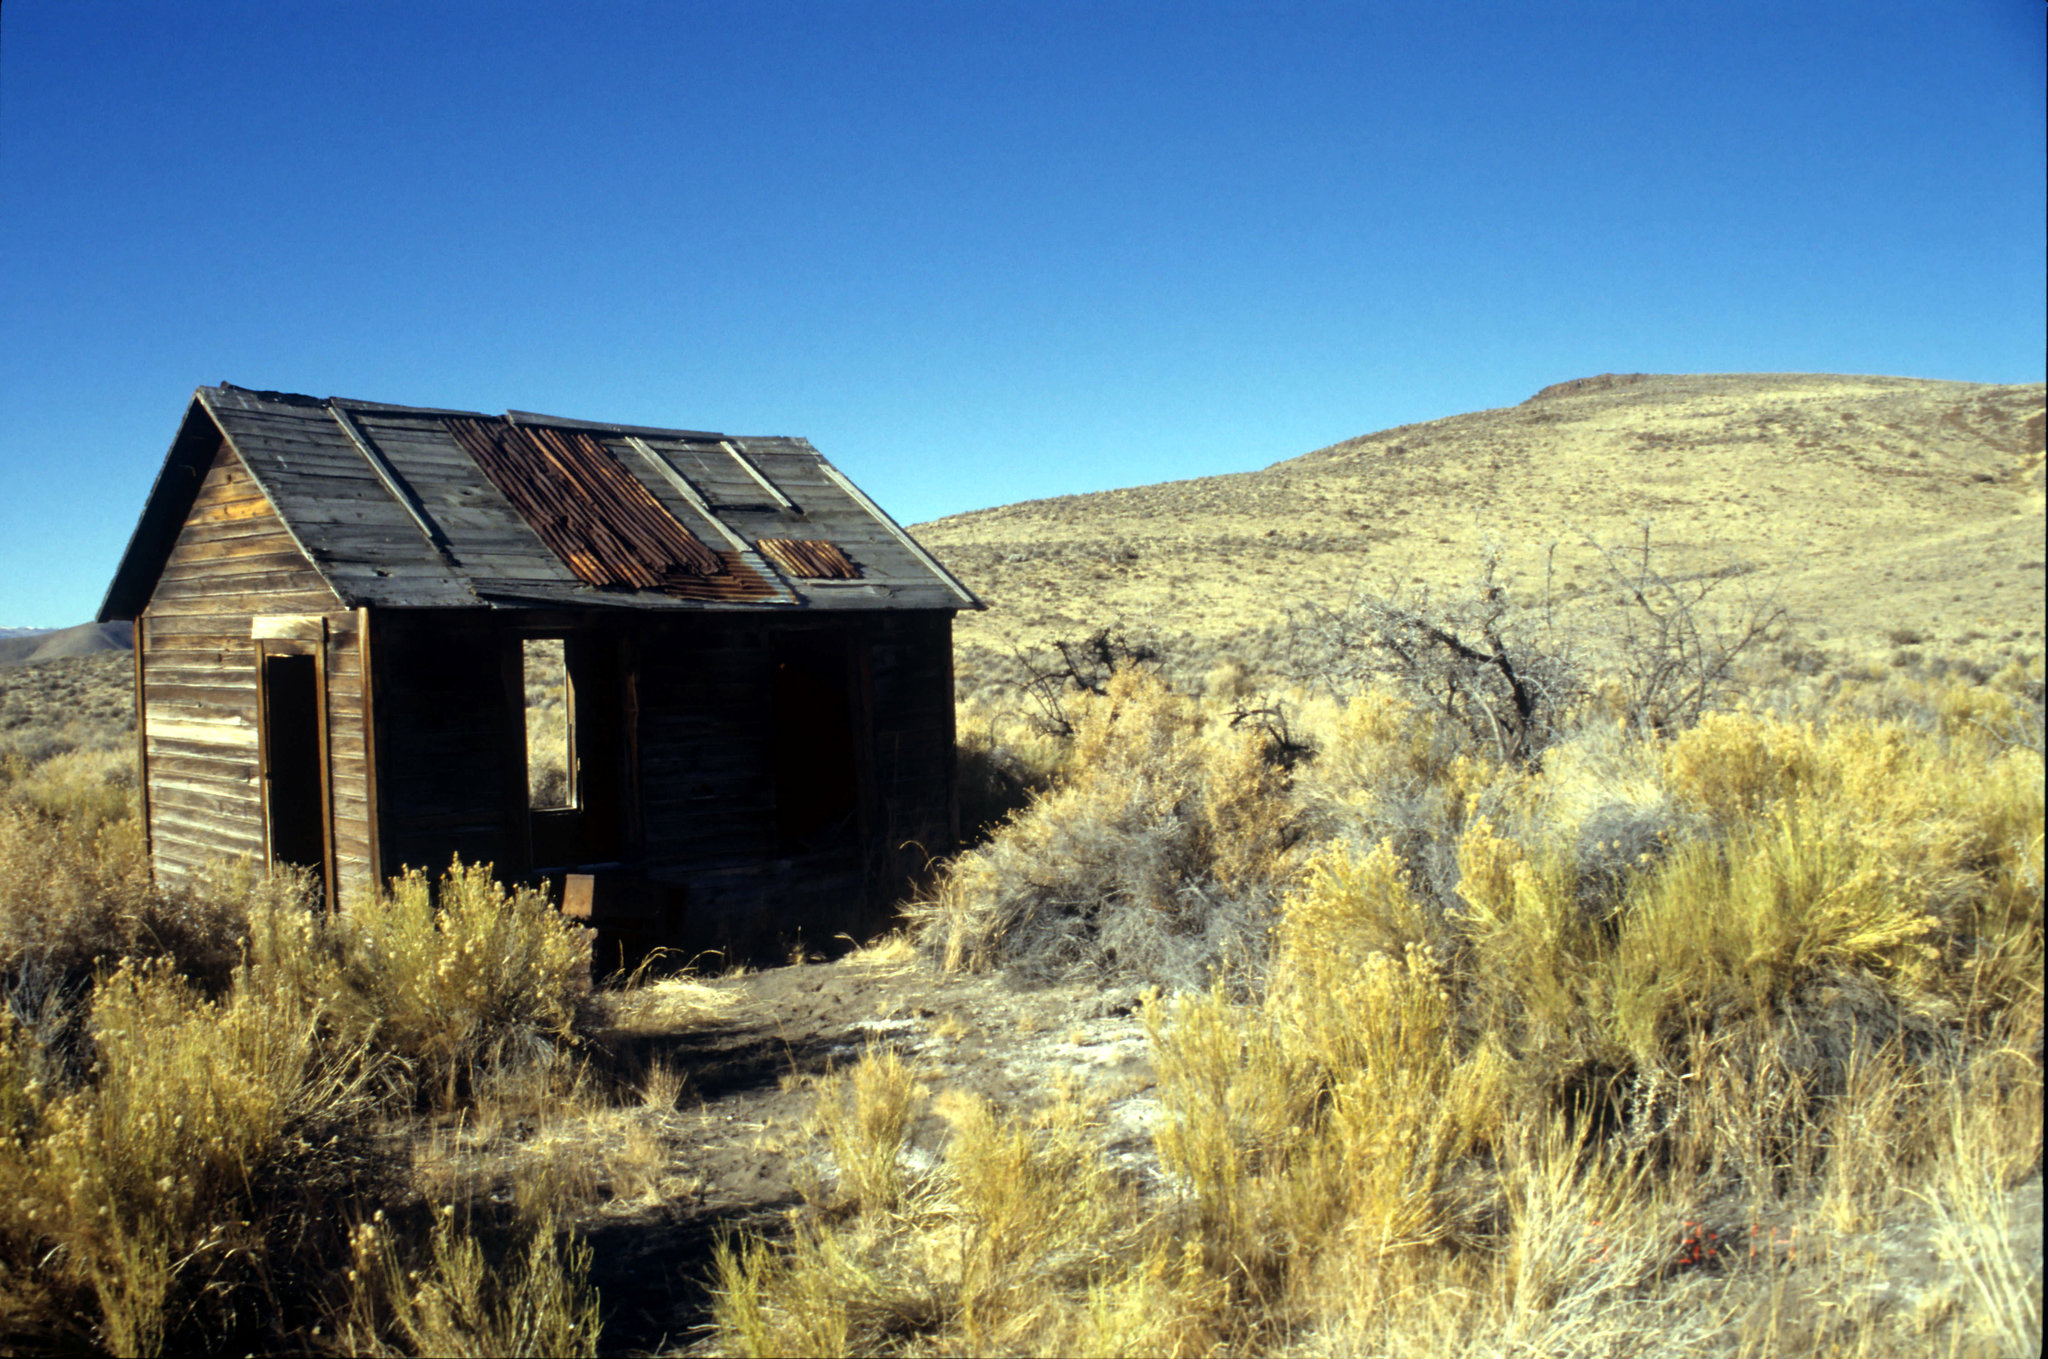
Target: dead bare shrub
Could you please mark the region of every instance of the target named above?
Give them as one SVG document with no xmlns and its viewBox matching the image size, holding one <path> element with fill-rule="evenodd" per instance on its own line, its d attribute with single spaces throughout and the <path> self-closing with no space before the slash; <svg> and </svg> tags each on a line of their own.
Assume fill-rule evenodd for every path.
<svg viewBox="0 0 2048 1359">
<path fill-rule="evenodd" d="M 1045 733 L 1070 740 L 1077 732 L 1069 707 L 1073 695 L 1106 696 L 1110 682 L 1119 670 L 1157 666 L 1162 658 L 1159 649 L 1141 637 L 1134 639 L 1127 628 L 1118 623 L 1099 627 L 1082 639 L 1056 639 L 1043 649 L 1018 650 L 1013 657 L 1023 676 L 1015 685 L 1032 711 L 1034 723 Z"/>
<path fill-rule="evenodd" d="M 1286 877 L 1301 829 L 1285 791 L 1289 775 L 1266 757 L 1264 739 L 1211 721 L 1193 699 L 1140 668 L 1125 668 L 1109 678 L 1102 695 L 1074 701 L 1073 738 L 1062 782 L 1015 816 L 992 841 L 951 861 L 930 894 L 911 908 L 912 923 L 925 947 L 949 967 L 1013 966 L 1034 975 L 1127 974 L 1179 986 L 1205 987 L 1219 969 L 1256 969 L 1277 887 Z"/>
<path fill-rule="evenodd" d="M 1592 625 L 1602 640 L 1603 666 L 1619 682 L 1625 711 L 1635 720 L 1658 732 L 1678 731 L 1698 721 L 1705 712 L 1724 704 L 1737 688 L 1738 662 L 1782 639 L 1786 614 L 1771 591 L 1752 589 L 1752 568 L 1737 559 L 1691 574 L 1674 574 L 1660 565 L 1647 522 L 1634 543 L 1616 549 L 1585 539 L 1600 555 L 1609 572 L 1608 617 Z"/>
<path fill-rule="evenodd" d="M 1345 695 L 1376 683 L 1392 685 L 1455 720 L 1506 763 L 1535 766 L 1547 748 L 1569 732 L 1597 691 L 1630 722 L 1661 734 L 1681 730 L 1730 700 L 1739 689 L 1738 665 L 1783 638 L 1785 613 L 1770 594 L 1749 588 L 1750 568 L 1734 561 L 1685 575 L 1663 568 L 1646 524 L 1638 541 L 1621 549 L 1585 539 L 1607 568 L 1607 585 L 1595 595 L 1596 614 L 1563 607 L 1547 564 L 1541 589 L 1526 592 L 1502 572 L 1500 549 L 1488 547 L 1473 582 L 1447 594 L 1399 586 L 1383 594 L 1363 590 L 1339 610 L 1309 604 L 1290 613 L 1296 679 Z"/>
<path fill-rule="evenodd" d="M 1545 594 L 1536 608 L 1523 605 L 1502 573 L 1499 549 L 1488 549 L 1472 584 L 1439 597 L 1426 586 L 1412 592 L 1400 586 L 1384 595 L 1362 591 L 1340 610 L 1305 604 L 1290 616 L 1297 639 L 1297 677 L 1342 693 L 1357 692 L 1376 683 L 1389 684 L 1436 709 L 1491 746 L 1501 761 L 1532 765 L 1563 728 L 1588 689 L 1574 640 L 1557 625 Z"/>
</svg>

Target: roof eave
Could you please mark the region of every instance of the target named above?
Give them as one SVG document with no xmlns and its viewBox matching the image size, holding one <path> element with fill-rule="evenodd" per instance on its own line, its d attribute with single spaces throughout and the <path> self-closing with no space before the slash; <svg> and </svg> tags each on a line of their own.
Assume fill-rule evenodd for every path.
<svg viewBox="0 0 2048 1359">
<path fill-rule="evenodd" d="M 226 435 L 195 392 L 149 492 L 94 621 L 101 622 L 133 621 L 146 607 L 203 481 L 207 463 Z M 195 426 L 195 422 L 211 433 L 210 439 Z"/>
<path fill-rule="evenodd" d="M 210 399 L 211 389 L 201 387 L 195 394 L 195 401 L 206 409 L 223 440 L 269 503 L 278 521 L 307 564 L 345 608 L 352 608 L 362 601 L 338 584 L 303 540 L 299 528 L 292 523 L 280 504 L 279 498 L 257 470 L 256 463 L 238 447 L 227 425 L 214 411 Z"/>
</svg>

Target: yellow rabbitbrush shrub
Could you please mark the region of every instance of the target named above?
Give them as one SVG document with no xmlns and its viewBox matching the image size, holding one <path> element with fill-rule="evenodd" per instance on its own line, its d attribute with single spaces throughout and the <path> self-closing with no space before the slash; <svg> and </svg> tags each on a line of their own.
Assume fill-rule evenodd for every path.
<svg viewBox="0 0 2048 1359">
<path fill-rule="evenodd" d="M 1096 1355 L 1198 1355 L 1214 1349 L 1213 1319 L 1223 1299 L 1197 1260 L 1148 1241 L 1137 1196 L 1108 1170 L 1089 1140 L 1086 1111 L 1070 1102 L 1056 1103 L 1031 1125 L 1002 1120 L 978 1098 L 956 1094 L 938 1102 L 952 1135 L 932 1168 L 884 1197 L 851 1198 L 814 1217 L 798 1217 L 786 1248 L 754 1239 L 721 1245 L 716 1256 L 715 1310 L 719 1352 L 742 1355 L 1069 1353 Z M 842 1186 L 862 1174 L 857 1168 L 900 1157 L 906 1101 L 924 1102 L 899 1058 L 870 1050 L 844 1080 L 823 1089 L 841 1124 L 831 1143 Z"/>
<path fill-rule="evenodd" d="M 1723 845 L 1690 843 L 1634 893 L 1605 971 L 1615 1037 L 1641 1063 L 1661 1062 L 1686 1031 L 1782 1012 L 1800 988 L 1825 977 L 1859 975 L 1873 980 L 1894 1006 L 1910 1006 L 1939 994 L 1939 895 L 1948 881 L 1870 842 L 1859 825 L 1839 815 L 1779 809 Z"/>
<path fill-rule="evenodd" d="M 83 749 L 66 751 L 33 764 L 19 756 L 0 757 L 0 791 L 7 801 L 48 821 L 62 821 L 79 834 L 90 837 L 109 824 L 133 819 L 137 802 L 135 763 L 132 750 Z"/>
<path fill-rule="evenodd" d="M 593 1252 L 571 1233 L 565 1237 L 545 1215 L 491 1259 L 475 1235 L 457 1223 L 452 1204 L 436 1210 L 423 1248 L 406 1249 L 380 1212 L 351 1230 L 346 1299 L 334 1321 L 341 1352 L 366 1356 L 428 1355 L 475 1359 L 533 1354 L 578 1359 L 597 1354 L 601 1319 L 597 1297 L 587 1284 Z"/>
<path fill-rule="evenodd" d="M 1000 1137 L 963 1118 L 932 1179 L 904 1190 L 896 1209 L 802 1224 L 787 1249 L 755 1241 L 727 1253 L 718 1341 L 728 1352 L 1370 1354 L 2000 1353 L 2038 1349 L 2039 1281 L 2013 1246 L 2012 1187 L 2040 1169 L 2042 763 L 2001 701 L 1925 687 L 1899 703 L 1860 695 L 1794 719 L 1757 712 L 1721 713 L 1667 739 L 1604 723 L 1551 748 L 1539 772 L 1501 771 L 1434 737 L 1429 715 L 1373 695 L 1301 722 L 1319 757 L 1265 796 L 1326 838 L 1276 880 L 1267 965 L 1253 985 L 1195 987 L 1145 1006 L 1157 1078 L 1159 1179 L 1107 1226 L 1092 1205 L 1118 1200 L 1105 1156 L 1012 1123 Z M 1073 781 L 1041 801 L 1067 818 L 1059 827 L 1024 816 L 997 834 L 975 868 L 990 896 L 1062 880 L 1038 858 L 1090 809 L 1205 805 L 1194 749 L 1217 749 L 1185 701 L 1124 732 L 1098 726 Z M 1958 1272 L 1914 1301 L 1896 1277 L 1898 1232 L 1917 1214 L 1955 1245 Z M 930 1210 L 938 1185 L 946 1202 L 987 1201 L 980 1215 Z M 1057 1231 L 1051 1256 L 1001 1243 Z M 1042 1258 L 1084 1262 L 1015 1286 Z M 1023 1164 L 1059 1145 L 1050 1176 Z"/>
<path fill-rule="evenodd" d="M 1156 1138 L 1163 1163 L 1186 1183 L 1209 1270 L 1238 1296 L 1261 1300 L 1277 1322 L 1296 1314 L 1304 1290 L 1312 1289 L 1324 1253 L 1336 1259 L 1360 1251 L 1383 1260 L 1430 1247 L 1470 1230 L 1470 1216 L 1446 1178 L 1454 1165 L 1496 1137 L 1508 1083 L 1499 1051 L 1458 1032 L 1458 1008 L 1447 967 L 1430 941 L 1434 930 L 1390 847 L 1383 845 L 1357 864 L 1335 851 L 1317 862 L 1305 887 L 1290 898 L 1264 1003 L 1239 1006 L 1218 992 L 1148 1010 L 1166 1119 Z"/>
<path fill-rule="evenodd" d="M 316 1287 L 331 1264 L 320 1255 L 343 1247 L 327 1196 L 379 1191 L 388 1176 L 367 1144 L 372 1117 L 408 1107 L 423 1083 L 436 1100 L 452 1100 L 481 1073 L 546 1061 L 570 1042 L 588 954 L 581 937 L 532 894 L 506 893 L 483 870 L 458 867 L 441 883 L 440 912 L 418 876 L 336 918 L 311 910 L 288 874 L 262 878 L 232 864 L 209 876 L 197 895 L 232 904 L 244 961 L 209 989 L 179 976 L 176 959 L 118 963 L 92 980 L 81 1023 L 60 991 L 33 1013 L 0 1022 L 0 1345 L 84 1340 L 122 1354 L 204 1343 L 300 1348 L 323 1303 Z M 554 1317 L 553 1296 L 589 1297 L 573 1259 L 530 1259 L 537 1309 Z M 417 1325 L 445 1338 L 471 1323 L 489 1329 L 514 1326 L 495 1301 L 487 1315 L 393 1312 L 383 1334 Z M 455 1242 L 448 1261 L 470 1260 L 478 1247 Z M 26 1001 L 19 974 L 9 978 L 12 1001 Z"/>
<path fill-rule="evenodd" d="M 92 1316 L 96 1340 L 116 1353 L 153 1354 L 190 1314 L 205 1306 L 217 1327 L 258 1304 L 241 1262 L 262 1257 L 265 1224 L 255 1199 L 260 1185 L 274 1185 L 279 1168 L 312 1156 L 319 1141 L 369 1109 L 371 1065 L 360 1049 L 323 1044 L 318 1003 L 244 981 L 220 1002 L 206 999 L 162 964 L 136 968 L 123 965 L 97 983 L 91 1001 L 90 1030 L 95 1056 L 92 1082 L 74 1091 L 27 1090 L 17 1098 L 31 1107 L 17 1136 L 0 1143 L 0 1196 L 8 1206 L 3 1230 L 10 1288 L 47 1296 L 83 1295 L 59 1307 Z"/>
<path fill-rule="evenodd" d="M 1677 796 L 1710 810 L 1735 838 L 1757 843 L 1759 823 L 1782 845 L 1777 857 L 1790 869 L 1791 840 L 1821 836 L 1839 842 L 1803 856 L 1830 855 L 1853 880 L 1830 897 L 1826 912 L 1839 923 L 1847 906 L 1844 893 L 1880 894 L 1896 911 L 1934 919 L 1940 928 L 1943 965 L 1924 974 L 1923 983 L 1975 1012 L 2022 991 L 2030 969 L 2037 980 L 2041 947 L 2043 768 L 2040 752 L 2004 741 L 1973 715 L 1986 703 L 2008 697 L 1952 697 L 1953 686 L 1927 696 L 1943 711 L 1965 714 L 1931 732 L 1891 720 L 1847 716 L 1826 724 L 1785 722 L 1749 714 L 1724 714 L 1679 737 L 1667 754 L 1668 775 Z"/>
<path fill-rule="evenodd" d="M 579 1003 L 590 993 L 588 935 L 562 919 L 540 892 L 525 888 L 509 890 L 494 880 L 488 865 L 463 865 L 458 859 L 436 886 L 417 870 L 393 881 L 390 891 L 354 902 L 331 927 L 339 971 L 334 1009 L 377 1047 L 412 1062 L 423 1087 L 450 1101 L 479 1070 L 545 1058 L 573 1041 Z"/>
<path fill-rule="evenodd" d="M 1471 994 L 1490 1026 L 1519 1033 L 1531 1047 L 1547 1047 L 1571 1035 L 1587 1009 L 1587 968 L 1599 946 L 1597 925 L 1579 908 L 1575 861 L 1559 846 L 1539 843 L 1533 846 L 1499 832 L 1490 819 L 1480 819 L 1460 839 L 1457 851 L 1464 908 L 1456 918 L 1457 930 L 1472 953 L 1472 971 L 1487 983 Z"/>
<path fill-rule="evenodd" d="M 1428 842 L 1455 840 L 1486 796 L 1504 791 L 1503 773 L 1489 750 L 1441 713 L 1390 690 L 1374 688 L 1340 703 L 1314 698 L 1302 704 L 1301 720 L 1316 752 L 1296 780 L 1299 793 L 1326 828 L 1340 833 L 1356 829 L 1365 840 L 1390 842 L 1412 861 Z"/>
</svg>

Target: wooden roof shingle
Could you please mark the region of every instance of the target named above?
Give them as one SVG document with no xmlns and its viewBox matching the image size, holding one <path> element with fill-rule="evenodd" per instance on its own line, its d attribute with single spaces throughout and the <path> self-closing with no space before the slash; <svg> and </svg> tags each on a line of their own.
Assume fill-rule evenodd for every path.
<svg viewBox="0 0 2048 1359">
<path fill-rule="evenodd" d="M 310 562 L 347 605 L 385 608 L 876 609 L 981 609 L 980 601 L 806 441 L 608 424 L 515 412 L 503 416 L 260 391 L 224 384 L 197 390 L 102 605 L 99 621 L 133 618 L 147 604 L 209 461 L 224 441 L 248 469 Z M 795 574 L 812 557 L 756 547 L 761 540 L 825 543 L 853 566 L 824 579 Z M 480 442 L 492 467 L 478 464 Z"/>
</svg>

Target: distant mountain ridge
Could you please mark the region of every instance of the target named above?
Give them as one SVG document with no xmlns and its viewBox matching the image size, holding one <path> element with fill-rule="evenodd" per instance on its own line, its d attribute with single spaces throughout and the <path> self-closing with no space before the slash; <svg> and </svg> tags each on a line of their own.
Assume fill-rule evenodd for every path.
<svg viewBox="0 0 2048 1359">
<path fill-rule="evenodd" d="M 1587 539 L 1611 546 L 1636 540 L 1648 523 L 1667 571 L 1707 570 L 1738 557 L 1777 592 L 1807 636 L 1866 650 L 1912 632 L 1947 647 L 2040 645 L 2043 625 L 2044 386 L 1812 374 L 1604 374 L 1554 383 L 1519 404 L 1381 430 L 1246 472 L 990 507 L 915 526 L 916 535 L 992 607 L 959 619 L 965 648 L 1037 644 L 1118 619 L 1228 648 L 1283 621 L 1290 604 L 1340 601 L 1357 588 L 1448 587 L 1469 580 L 1486 544 L 1496 545 L 1525 590 L 1541 589 L 1547 569 L 1561 599 L 1596 597 L 1607 571 Z"/>
<path fill-rule="evenodd" d="M 0 629 L 0 666 L 23 664 L 39 661 L 78 658 L 115 650 L 129 650 L 132 645 L 131 626 L 123 623 L 87 623 L 61 629 Z"/>
</svg>

